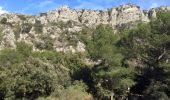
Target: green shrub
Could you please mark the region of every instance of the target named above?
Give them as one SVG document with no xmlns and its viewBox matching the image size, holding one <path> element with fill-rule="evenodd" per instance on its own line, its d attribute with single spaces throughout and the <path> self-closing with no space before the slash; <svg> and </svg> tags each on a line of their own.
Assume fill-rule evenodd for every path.
<svg viewBox="0 0 170 100">
<path fill-rule="evenodd" d="M 29 33 L 33 25 L 30 23 L 23 23 L 21 27 L 22 27 L 22 33 Z"/>
<path fill-rule="evenodd" d="M 55 89 L 56 86 L 57 88 L 58 77 L 57 73 L 56 73 L 54 68 L 46 65 L 37 59 L 33 59 L 31 58 L 27 60 L 27 61 L 17 65 L 12 65 L 11 67 L 2 69 L 0 71 L 0 79 L 4 81 L 1 81 L 0 84 L 0 95 L 1 95 L 0 99 L 23 99 L 25 98 L 30 99 L 34 99 L 40 96 L 47 96 L 51 94 Z"/>
<path fill-rule="evenodd" d="M 0 22 L 2 24 L 7 24 L 7 18 L 2 18 Z"/>
<path fill-rule="evenodd" d="M 4 35 L 2 32 L 2 29 L 0 27 L 0 44 L 2 40 Z"/>
<path fill-rule="evenodd" d="M 93 100 L 93 97 L 89 94 L 86 92 L 87 88 L 87 86 L 81 81 L 74 81 L 76 82 L 72 82 L 74 83 L 68 87 L 67 88 L 57 92 L 57 91 L 53 93 L 54 94 L 50 97 L 53 98 L 54 98 L 58 100 L 87 100 L 85 99 L 89 100 Z"/>
<path fill-rule="evenodd" d="M 15 38 L 18 39 L 20 36 L 21 30 L 21 26 L 18 24 L 20 23 L 17 24 L 13 27 L 14 31 Z"/>
<path fill-rule="evenodd" d="M 47 13 L 40 13 L 41 18 L 43 16 L 47 16 Z"/>
<path fill-rule="evenodd" d="M 26 17 L 23 15 L 18 15 L 19 18 L 24 21 L 26 20 Z"/>
<path fill-rule="evenodd" d="M 20 63 L 23 61 L 22 57 L 23 59 L 22 55 L 19 54 L 16 50 L 12 49 L 3 49 L 5 50 L 1 50 L 0 53 L 0 67 L 4 67 L 9 66 Z"/>
<path fill-rule="evenodd" d="M 48 61 L 54 64 L 60 64 L 62 59 L 62 55 L 60 53 L 53 51 L 44 51 L 42 52 L 33 52 L 32 55 L 33 57 L 38 58 L 44 61 Z"/>
<path fill-rule="evenodd" d="M 11 100 L 16 99 L 26 99 L 30 100 L 35 99 L 42 96 L 49 96 L 55 90 L 57 90 L 58 85 L 61 86 L 67 86 L 67 84 L 71 82 L 68 81 L 70 80 L 68 72 L 70 70 L 68 70 L 60 65 L 60 59 L 61 59 L 60 55 L 56 52 L 49 51 L 43 52 L 36 52 L 32 53 L 32 46 L 29 45 L 23 42 L 19 42 L 16 49 L 5 49 L 0 51 L 0 80 L 4 80 L 0 82 L 0 100 L 7 99 Z"/>
<path fill-rule="evenodd" d="M 18 42 L 17 44 L 17 48 L 16 48 L 18 53 L 22 54 L 24 57 L 29 57 L 31 54 L 32 50 L 32 46 L 28 44 L 27 44 L 24 42 Z"/>
<path fill-rule="evenodd" d="M 43 32 L 43 24 L 42 26 L 41 21 L 37 20 L 36 19 L 34 26 L 35 32 L 39 34 Z"/>
<path fill-rule="evenodd" d="M 43 50 L 54 50 L 53 47 L 54 40 L 50 37 L 47 35 L 41 35 L 40 38 L 43 42 L 35 42 L 35 45 L 38 49 Z"/>
<path fill-rule="evenodd" d="M 62 29 L 67 28 L 71 28 L 75 23 L 76 22 L 70 20 L 66 22 L 61 21 L 57 22 L 51 22 L 50 24 L 53 26 L 57 26 Z"/>
<path fill-rule="evenodd" d="M 20 25 L 19 23 L 17 24 L 13 27 L 14 29 L 15 38 L 18 39 L 20 36 L 20 34 L 27 33 L 29 33 L 33 25 L 30 23 L 23 23 Z"/>
</svg>

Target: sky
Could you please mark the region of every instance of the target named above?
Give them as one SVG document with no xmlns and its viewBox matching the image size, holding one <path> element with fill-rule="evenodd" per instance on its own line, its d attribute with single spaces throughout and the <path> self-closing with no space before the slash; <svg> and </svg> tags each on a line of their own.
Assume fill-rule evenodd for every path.
<svg viewBox="0 0 170 100">
<path fill-rule="evenodd" d="M 0 14 L 5 13 L 11 12 L 27 14 L 37 14 L 42 12 L 46 12 L 50 10 L 53 10 L 60 7 L 64 5 L 67 5 L 71 7 L 71 8 L 86 9 L 95 9 L 93 10 L 101 9 L 99 10 L 110 8 L 115 6 L 119 6 L 119 5 L 131 3 L 141 7 L 142 9 L 146 9 L 146 10 L 154 7 L 163 6 L 170 6 L 170 0 L 0 0 Z"/>
</svg>

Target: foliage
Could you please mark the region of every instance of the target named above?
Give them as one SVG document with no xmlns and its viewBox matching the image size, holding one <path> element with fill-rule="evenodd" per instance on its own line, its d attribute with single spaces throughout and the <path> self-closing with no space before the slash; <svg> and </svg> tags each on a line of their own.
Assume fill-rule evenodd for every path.
<svg viewBox="0 0 170 100">
<path fill-rule="evenodd" d="M 29 45 L 23 42 L 19 42 L 21 43 L 17 43 L 17 47 L 15 51 L 15 49 L 5 49 L 0 51 L 0 76 L 0 80 L 4 80 L 0 82 L 0 99 L 32 99 L 36 98 L 40 96 L 48 96 L 56 89 L 58 85 L 65 85 L 67 80 L 69 80 L 68 76 L 67 71 L 59 66 L 55 65 L 51 65 L 50 63 L 43 61 L 41 59 L 33 57 L 32 54 L 32 46 Z M 62 72 L 61 74 L 58 70 L 58 67 Z M 50 54 L 46 54 L 47 56 Z M 54 59 L 50 59 L 48 60 L 52 60 Z"/>
<path fill-rule="evenodd" d="M 43 16 L 47 16 L 47 13 L 40 13 L 41 18 Z"/>
<path fill-rule="evenodd" d="M 118 47 L 116 45 L 118 44 L 116 44 L 119 39 L 119 36 L 113 32 L 112 28 L 110 26 L 100 25 L 94 31 L 92 35 L 91 41 L 87 43 L 87 50 L 89 51 L 90 55 L 91 58 L 97 61 L 101 60 L 102 61 L 98 65 L 93 68 L 92 75 L 94 83 L 95 86 L 94 86 L 97 92 L 95 95 L 99 98 L 105 99 L 109 99 L 111 95 L 111 94 L 115 94 L 114 97 L 115 98 L 122 98 L 127 97 L 128 91 L 129 93 L 128 88 L 129 88 L 134 85 L 134 81 L 132 80 L 133 72 L 130 68 L 126 68 L 122 66 L 121 62 L 122 62 L 123 57 L 119 51 Z"/>
<path fill-rule="evenodd" d="M 49 23 L 53 26 L 56 26 L 60 28 L 61 29 L 68 28 L 72 28 L 74 24 L 75 25 L 77 23 L 71 20 L 66 21 L 68 22 L 61 21 L 57 22 L 53 22 Z"/>
<path fill-rule="evenodd" d="M 37 48 L 41 50 L 53 50 L 53 43 L 54 43 L 54 40 L 50 37 L 48 35 L 41 35 L 40 38 L 42 41 L 39 42 L 35 42 L 35 45 Z M 43 41 L 43 42 L 42 42 Z"/>
<path fill-rule="evenodd" d="M 170 47 L 169 49 L 170 37 L 169 25 L 170 19 L 170 12 L 166 11 L 162 11 L 164 12 L 158 12 L 157 15 L 157 19 L 153 19 L 149 24 L 140 24 L 137 28 L 127 32 L 129 34 L 125 36 L 124 36 L 120 42 L 119 44 L 121 44 L 123 51 L 126 51 L 125 54 L 127 62 L 131 61 L 132 59 L 136 59 L 136 64 L 131 64 L 138 70 L 134 70 L 136 71 L 136 79 L 137 83 L 133 88 L 132 86 L 131 92 L 136 94 L 140 94 L 144 95 L 143 99 L 156 100 L 165 99 L 169 99 L 170 95 L 169 94 L 169 81 L 168 81 L 170 76 L 169 65 Z M 140 90 L 137 89 L 140 88 Z"/>
<path fill-rule="evenodd" d="M 58 96 L 57 96 L 59 100 L 69 100 L 67 99 L 72 100 L 82 100 L 86 98 L 93 98 L 91 97 L 90 96 L 86 91 L 87 87 L 82 81 L 76 81 L 72 84 L 74 85 L 69 86 L 68 88 L 63 90 L 62 92 L 61 90 L 61 94 Z"/>
<path fill-rule="evenodd" d="M 2 18 L 0 22 L 2 24 L 7 24 L 7 18 Z"/>
<path fill-rule="evenodd" d="M 1 50 L 0 55 L 0 59 L 1 57 L 0 62 L 0 66 L 3 67 L 7 67 L 12 65 L 17 64 L 21 62 L 22 62 L 22 57 L 16 50 L 10 49 L 3 49 L 5 50 Z"/>
<path fill-rule="evenodd" d="M 4 35 L 2 31 L 2 28 L 0 28 L 0 43 L 2 40 Z"/>
<path fill-rule="evenodd" d="M 20 23 L 16 24 L 14 27 L 13 25 L 15 37 L 17 40 L 20 36 L 20 34 L 29 33 L 32 27 L 32 24 L 30 23 L 23 23 L 19 24 Z"/>
<path fill-rule="evenodd" d="M 72 100 L 93 100 L 93 97 L 89 94 L 86 92 L 87 86 L 81 81 L 74 81 L 76 82 L 72 82 L 74 83 L 68 87 L 64 89 L 65 88 L 55 91 L 50 97 L 44 98 L 42 97 L 37 100 L 46 100 L 50 99 L 49 100 L 53 99 L 60 100 L 69 100 L 67 99 Z"/>
<path fill-rule="evenodd" d="M 52 92 L 53 92 L 57 84 L 57 75 L 54 70 L 55 69 L 51 70 L 50 66 L 43 65 L 42 63 L 35 59 L 31 59 L 32 58 L 28 59 L 25 63 L 19 64 L 15 65 L 17 66 L 12 66 L 9 68 L 7 68 L 1 69 L 1 73 L 0 77 L 3 82 L 1 82 L 0 86 L 0 90 L 6 93 L 0 94 L 2 95 L 1 97 L 12 99 L 17 98 L 35 98 L 42 95 L 48 95 Z"/>
<path fill-rule="evenodd" d="M 16 48 L 18 53 L 24 56 L 25 57 L 29 57 L 31 54 L 32 50 L 32 46 L 27 44 L 26 43 L 22 41 L 23 42 L 18 42 L 17 44 L 17 48 Z"/>
<path fill-rule="evenodd" d="M 42 49 L 42 51 L 34 51 L 32 46 L 22 41 L 20 42 L 16 42 L 16 48 L 14 49 L 7 48 L 0 50 L 0 99 L 5 100 L 3 99 L 11 100 L 15 99 L 34 100 L 36 99 L 41 100 L 49 100 L 53 99 L 62 100 L 93 100 L 93 98 L 97 100 L 108 100 L 112 98 L 118 100 L 133 99 L 133 98 L 145 100 L 168 100 L 170 97 L 170 32 L 170 11 L 162 11 L 157 13 L 157 18 L 152 20 L 150 23 L 140 23 L 132 29 L 126 29 L 116 33 L 113 31 L 111 26 L 107 25 L 100 25 L 93 29 L 85 27 L 81 32 L 75 33 L 64 32 L 59 38 L 60 42 L 70 41 L 69 45 L 74 45 L 81 40 L 86 46 L 86 52 L 82 53 L 60 53 L 53 50 L 53 39 L 46 35 L 41 34 L 39 38 L 45 42 L 36 45 L 37 48 Z M 15 34 L 25 33 L 29 33 L 32 25 L 28 23 L 23 23 L 21 28 L 19 24 L 15 26 Z M 43 26 L 38 19 L 34 25 L 36 33 L 42 33 Z M 65 27 L 66 23 L 53 23 L 53 25 L 61 25 L 61 27 Z M 72 22 L 68 22 L 66 27 L 72 27 L 74 23 Z M 4 35 L 0 34 L 0 38 Z M 6 21 L 2 22 L 0 23 L 6 23 Z"/>
<path fill-rule="evenodd" d="M 32 27 L 32 24 L 30 23 L 22 23 L 21 27 L 22 25 L 22 33 L 29 33 Z"/>
<path fill-rule="evenodd" d="M 18 17 L 22 20 L 26 20 L 26 16 L 22 15 L 18 15 Z"/>
<path fill-rule="evenodd" d="M 115 42 L 118 37 L 116 36 L 112 30 L 112 28 L 108 26 L 100 25 L 100 27 L 99 25 L 93 33 L 92 36 L 91 44 L 90 42 L 87 46 L 87 49 L 91 55 L 92 58 L 95 59 L 107 59 L 107 60 L 111 59 L 113 54 L 112 54 L 114 50 L 114 46 L 113 46 Z"/>
<path fill-rule="evenodd" d="M 41 21 L 37 20 L 36 19 L 34 26 L 34 28 L 35 32 L 39 34 L 43 32 L 43 24 L 42 26 Z"/>
<path fill-rule="evenodd" d="M 50 61 L 52 63 L 56 64 L 60 63 L 62 59 L 62 55 L 59 53 L 52 51 L 45 51 L 41 52 L 33 52 L 32 55 L 34 58 L 38 58 L 44 61 Z"/>
<path fill-rule="evenodd" d="M 170 11 L 159 11 L 157 14 L 157 19 L 154 19 L 151 23 L 152 29 L 154 30 L 152 30 L 154 33 L 163 34 L 161 33 L 170 34 L 170 28 L 169 30 L 170 24 Z"/>
</svg>

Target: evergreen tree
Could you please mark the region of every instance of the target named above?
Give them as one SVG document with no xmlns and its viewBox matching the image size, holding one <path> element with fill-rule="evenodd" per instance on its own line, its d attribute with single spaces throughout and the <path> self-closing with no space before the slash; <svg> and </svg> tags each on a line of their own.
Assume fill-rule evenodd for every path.
<svg viewBox="0 0 170 100">
<path fill-rule="evenodd" d="M 129 62 L 128 63 L 128 65 L 132 65 L 136 68 L 136 79 L 137 83 L 131 90 L 132 93 L 135 93 L 143 95 L 145 99 L 152 100 L 168 99 L 169 97 L 169 77 L 170 79 L 169 62 L 170 51 L 169 44 L 170 46 L 169 25 L 170 17 L 170 12 L 166 11 L 164 12 L 158 12 L 157 16 L 158 15 L 157 19 L 153 19 L 151 23 L 147 24 L 141 24 L 135 29 L 133 29 L 127 32 L 129 34 L 127 34 L 123 37 L 119 43 L 122 45 L 123 50 L 126 57 L 126 59 L 125 63 Z M 128 52 L 133 51 L 130 53 Z"/>
<path fill-rule="evenodd" d="M 91 41 L 88 49 L 90 52 L 91 57 L 96 61 L 101 61 L 100 64 L 96 65 L 93 69 L 93 77 L 97 93 L 96 94 L 98 98 L 107 99 L 114 97 L 115 98 L 126 98 L 129 92 L 129 88 L 134 85 L 134 81 L 132 80 L 133 74 L 133 70 L 129 67 L 122 66 L 122 62 L 123 56 L 122 56 L 120 51 L 119 50 L 116 46 L 118 39 L 119 41 L 119 37 L 116 33 L 115 35 L 111 27 L 107 25 L 99 25 L 93 33 Z"/>
</svg>

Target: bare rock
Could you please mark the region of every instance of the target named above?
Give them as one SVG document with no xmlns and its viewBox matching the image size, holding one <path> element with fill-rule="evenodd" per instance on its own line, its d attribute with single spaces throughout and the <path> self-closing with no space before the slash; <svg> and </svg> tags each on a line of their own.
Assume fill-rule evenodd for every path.
<svg viewBox="0 0 170 100">
<path fill-rule="evenodd" d="M 10 27 L 6 27 L 3 31 L 2 33 L 4 34 L 4 35 L 0 44 L 0 49 L 7 48 L 15 48 L 16 47 L 15 40 L 16 42 L 15 36 L 13 31 Z"/>
</svg>

